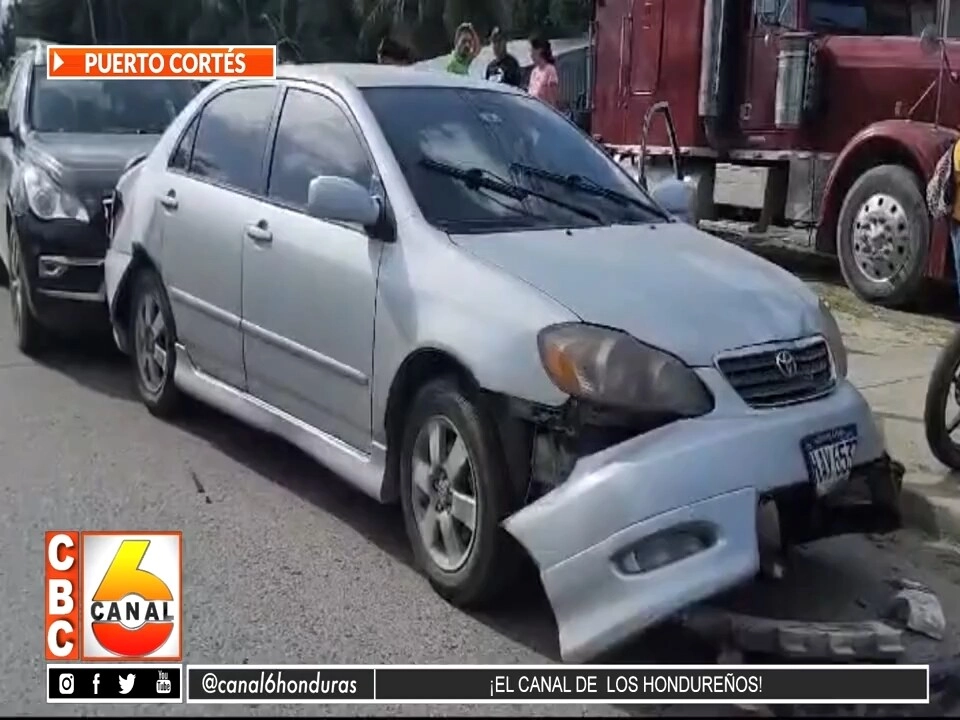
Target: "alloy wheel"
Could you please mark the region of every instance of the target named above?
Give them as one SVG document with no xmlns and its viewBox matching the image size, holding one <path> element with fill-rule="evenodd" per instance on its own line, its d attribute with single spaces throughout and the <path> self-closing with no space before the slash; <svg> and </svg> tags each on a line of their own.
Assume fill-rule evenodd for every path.
<svg viewBox="0 0 960 720">
<path fill-rule="evenodd" d="M 17 238 L 13 237 L 10 242 L 9 253 L 10 260 L 9 277 L 9 290 L 13 323 L 18 332 L 22 332 L 22 326 L 24 307 L 24 294 L 25 288 L 23 283 L 19 242 Z"/>
<path fill-rule="evenodd" d="M 474 466 L 464 440 L 451 422 L 443 417 L 434 417 L 427 421 L 420 430 L 413 447 L 411 482 L 412 504 L 414 516 L 423 546 L 437 566 L 447 572 L 454 572 L 464 565 L 469 557 L 476 539 L 478 488 Z"/>
<path fill-rule="evenodd" d="M 147 292 L 142 295 L 136 312 L 134 332 L 135 349 L 138 371 L 145 389 L 153 394 L 160 393 L 166 380 L 170 344 L 168 333 L 160 300 L 154 292 Z"/>
</svg>

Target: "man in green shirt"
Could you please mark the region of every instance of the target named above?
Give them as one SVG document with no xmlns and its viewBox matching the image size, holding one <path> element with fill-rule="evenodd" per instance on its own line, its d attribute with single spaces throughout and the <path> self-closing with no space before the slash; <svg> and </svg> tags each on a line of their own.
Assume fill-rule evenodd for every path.
<svg viewBox="0 0 960 720">
<path fill-rule="evenodd" d="M 455 35 L 455 46 L 446 67 L 446 71 L 460 75 L 468 75 L 471 64 L 480 51 L 480 44 L 479 37 L 471 23 L 464 23 L 459 26 Z"/>
</svg>

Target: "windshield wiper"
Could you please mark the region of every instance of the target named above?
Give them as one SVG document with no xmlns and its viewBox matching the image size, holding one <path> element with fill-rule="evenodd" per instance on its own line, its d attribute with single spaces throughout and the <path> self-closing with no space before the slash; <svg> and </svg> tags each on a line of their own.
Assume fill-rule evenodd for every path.
<svg viewBox="0 0 960 720">
<path fill-rule="evenodd" d="M 601 217 L 592 211 L 510 182 L 485 169 L 477 167 L 463 168 L 424 156 L 420 159 L 420 164 L 424 167 L 460 180 L 471 190 L 484 189 L 521 201 L 529 197 L 535 197 L 602 225 L 604 222 Z"/>
<path fill-rule="evenodd" d="M 564 175 L 533 166 L 520 163 L 511 164 L 511 169 L 537 177 L 560 185 L 564 187 L 597 197 L 601 197 L 621 205 L 633 205 L 666 220 L 670 217 L 655 205 L 602 185 L 591 179 L 574 174 Z"/>
</svg>

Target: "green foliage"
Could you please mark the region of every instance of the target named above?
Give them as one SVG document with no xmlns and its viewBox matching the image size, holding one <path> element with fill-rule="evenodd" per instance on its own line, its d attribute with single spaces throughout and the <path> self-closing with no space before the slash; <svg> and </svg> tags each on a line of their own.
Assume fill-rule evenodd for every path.
<svg viewBox="0 0 960 720">
<path fill-rule="evenodd" d="M 373 59 L 378 41 L 388 33 L 413 46 L 421 57 L 431 57 L 449 50 L 456 25 L 470 20 L 483 38 L 497 24 L 512 37 L 523 37 L 540 28 L 552 36 L 583 33 L 590 14 L 591 0 L 135 0 L 20 0 L 15 14 L 18 34 L 67 43 L 177 44 L 182 43 L 238 44 L 255 43 L 279 44 L 282 53 L 290 53 L 305 61 L 352 61 Z"/>
</svg>

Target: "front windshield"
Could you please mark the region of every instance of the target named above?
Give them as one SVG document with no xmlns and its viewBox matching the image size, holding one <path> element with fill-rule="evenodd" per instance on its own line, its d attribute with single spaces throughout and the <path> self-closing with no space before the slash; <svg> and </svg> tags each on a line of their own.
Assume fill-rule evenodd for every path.
<svg viewBox="0 0 960 720">
<path fill-rule="evenodd" d="M 936 6 L 935 0 L 809 0 L 807 8 L 810 29 L 816 32 L 865 36 L 919 36 L 923 28 L 934 21 Z"/>
<path fill-rule="evenodd" d="M 45 66 L 36 66 L 33 71 L 29 105 L 29 125 L 36 131 L 45 132 L 111 134 L 129 134 L 133 133 L 160 134 L 197 92 L 198 86 L 190 80 L 157 79 L 145 80 L 103 80 L 95 79 L 73 80 L 48 79 Z"/>
<path fill-rule="evenodd" d="M 596 226 L 596 217 L 603 224 L 664 222 L 664 217 L 651 207 L 652 201 L 627 174 L 573 125 L 538 100 L 524 96 L 487 90 L 437 87 L 377 87 L 363 92 L 397 159 L 426 220 L 446 232 L 463 233 Z M 437 163 L 465 170 L 473 170 L 563 201 L 555 204 L 533 195 L 514 197 L 463 181 L 448 172 L 437 172 Z M 613 191 L 608 197 L 598 196 L 598 189 Z M 574 175 L 576 183 L 560 182 Z M 589 209 L 586 215 L 576 209 Z M 552 181 L 544 173 L 556 176 Z"/>
</svg>

